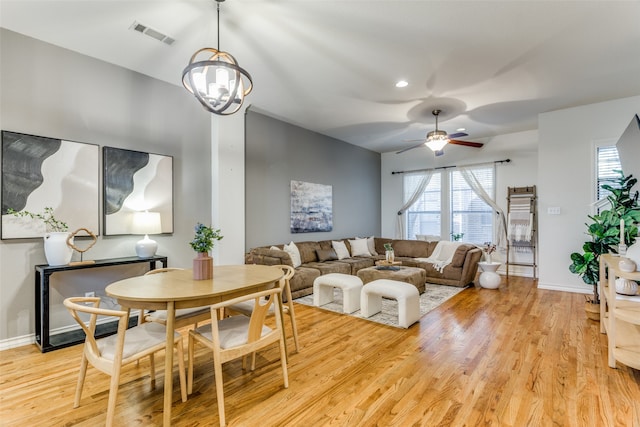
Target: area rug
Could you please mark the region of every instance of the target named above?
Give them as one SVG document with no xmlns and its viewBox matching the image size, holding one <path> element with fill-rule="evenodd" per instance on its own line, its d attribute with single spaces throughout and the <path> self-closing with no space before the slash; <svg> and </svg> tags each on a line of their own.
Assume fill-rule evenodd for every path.
<svg viewBox="0 0 640 427">
<path fill-rule="evenodd" d="M 420 316 L 422 317 L 429 312 L 447 300 L 464 290 L 466 288 L 431 284 L 427 283 L 425 292 L 420 295 Z M 348 315 L 391 326 L 398 327 L 397 306 L 397 301 L 384 298 L 382 300 L 382 311 L 369 318 L 363 317 L 359 310 Z M 339 288 L 334 288 L 334 301 L 318 308 L 324 309 L 332 312 L 343 313 L 342 296 L 342 292 Z M 309 306 L 313 306 L 313 294 L 294 299 L 294 302 Z"/>
</svg>

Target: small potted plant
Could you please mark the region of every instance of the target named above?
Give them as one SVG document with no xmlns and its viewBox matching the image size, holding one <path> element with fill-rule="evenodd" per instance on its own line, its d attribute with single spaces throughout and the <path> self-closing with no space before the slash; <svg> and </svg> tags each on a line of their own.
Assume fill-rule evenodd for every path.
<svg viewBox="0 0 640 427">
<path fill-rule="evenodd" d="M 486 242 L 484 243 L 485 247 L 484 246 L 483 250 L 486 255 L 487 262 L 490 263 L 492 262 L 491 255 L 496 249 L 496 245 L 491 243 L 492 242 Z"/>
<path fill-rule="evenodd" d="M 387 263 L 391 264 L 393 263 L 395 258 L 394 253 L 393 247 L 392 247 L 391 243 L 385 243 L 384 245 L 386 261 Z"/>
<path fill-rule="evenodd" d="M 56 219 L 54 215 L 54 209 L 51 207 L 45 207 L 43 213 L 36 213 L 24 210 L 22 211 L 17 211 L 11 208 L 7 209 L 7 213 L 19 217 L 28 217 L 34 220 L 39 220 L 45 225 L 46 229 L 44 236 L 44 251 L 47 262 L 50 266 L 65 265 L 69 263 L 73 254 L 73 249 L 68 242 L 70 235 L 68 231 L 68 225 L 66 222 Z M 73 238 L 71 238 L 69 243 L 73 244 Z"/>
<path fill-rule="evenodd" d="M 213 259 L 209 256 L 209 252 L 213 249 L 215 242 L 220 240 L 224 237 L 220 233 L 220 229 L 214 229 L 211 227 L 206 226 L 201 223 L 197 223 L 195 227 L 195 234 L 194 238 L 190 243 L 191 247 L 197 253 L 197 257 L 193 261 L 193 276 L 195 280 L 200 280 L 211 279 L 213 276 Z"/>
</svg>

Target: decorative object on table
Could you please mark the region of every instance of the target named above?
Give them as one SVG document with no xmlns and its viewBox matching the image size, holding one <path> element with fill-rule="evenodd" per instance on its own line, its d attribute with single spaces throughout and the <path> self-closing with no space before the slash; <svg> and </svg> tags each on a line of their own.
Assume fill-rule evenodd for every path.
<svg viewBox="0 0 640 427">
<path fill-rule="evenodd" d="M 394 262 L 395 258 L 395 254 L 392 246 L 390 243 L 386 243 L 382 246 L 384 246 L 385 252 L 385 259 L 387 263 L 392 265 Z"/>
<path fill-rule="evenodd" d="M 217 41 L 217 49 L 209 48 L 203 48 L 195 52 L 190 59 L 189 64 L 182 72 L 182 81 L 185 88 L 194 95 L 206 110 L 217 115 L 229 115 L 238 111 L 241 107 L 245 97 L 252 91 L 252 80 L 250 74 L 239 66 L 235 58 L 229 53 L 220 51 L 220 3 L 225 0 L 217 0 L 217 28 L 218 32 Z M 201 54 L 207 54 L 203 59 Z"/>
<path fill-rule="evenodd" d="M 637 268 L 637 264 L 632 260 L 626 257 L 622 257 L 619 261 L 618 266 L 619 270 L 625 272 L 635 272 Z"/>
<path fill-rule="evenodd" d="M 193 261 L 193 278 L 196 280 L 202 280 L 211 279 L 213 276 L 213 258 L 209 256 L 209 252 L 213 249 L 215 241 L 220 241 L 223 237 L 220 233 L 220 229 L 215 229 L 205 226 L 201 223 L 197 223 L 195 227 L 195 237 L 190 243 L 191 247 L 197 253 L 197 257 Z"/>
<path fill-rule="evenodd" d="M 451 232 L 450 234 L 452 238 L 453 241 L 461 241 L 464 236 L 464 233 L 459 233 Z"/>
<path fill-rule="evenodd" d="M 41 238 L 47 230 L 41 222 L 28 217 L 18 218 L 7 213 L 9 207 L 19 211 L 42 212 L 45 206 L 51 206 L 57 217 L 63 217 L 71 229 L 83 226 L 98 230 L 99 226 L 99 149 L 98 145 L 6 131 L 2 131 L 2 177 L 1 181 L 2 215 L 1 239 Z"/>
<path fill-rule="evenodd" d="M 484 243 L 485 247 L 484 246 L 483 250 L 486 255 L 487 262 L 490 263 L 492 262 L 491 255 L 496 249 L 496 245 L 491 243 L 492 242 L 486 242 Z"/>
<path fill-rule="evenodd" d="M 293 180 L 290 183 L 291 200 L 290 215 L 290 233 L 321 232 L 327 232 L 332 231 L 333 226 L 332 217 L 332 186 Z"/>
<path fill-rule="evenodd" d="M 634 224 L 640 221 L 640 207 L 638 203 L 638 190 L 632 193 L 631 189 L 638 181 L 630 175 L 625 177 L 622 171 L 618 171 L 619 177 L 608 180 L 613 185 L 605 184 L 600 187 L 608 192 L 607 199 L 610 205 L 610 209 L 601 211 L 598 215 L 588 216 L 593 222 L 587 225 L 587 233 L 591 237 L 590 241 L 585 242 L 582 248 L 583 253 L 575 252 L 570 255 L 572 263 L 568 268 L 571 272 L 580 276 L 585 284 L 593 286 L 593 294 L 587 305 L 599 305 L 595 308 L 599 314 L 600 299 L 597 287 L 599 279 L 599 261 L 601 255 L 611 252 L 616 252 L 621 241 L 619 230 L 622 221 L 623 228 L 622 237 L 627 244 L 632 246 L 638 233 L 638 229 Z M 629 246 L 625 257 L 633 259 L 629 254 Z M 591 306 L 587 310 L 590 319 Z"/>
<path fill-rule="evenodd" d="M 488 289 L 496 289 L 500 286 L 501 279 L 499 275 L 496 271 L 500 266 L 502 264 L 498 262 L 481 262 L 477 264 L 481 268 L 482 272 L 480 275 L 479 280 L 481 287 Z"/>
<path fill-rule="evenodd" d="M 150 212 L 146 211 L 142 212 L 135 212 L 133 216 L 132 232 L 135 234 L 140 234 L 145 236 L 136 243 L 135 250 L 138 257 L 143 258 L 148 258 L 152 257 L 156 254 L 158 245 L 157 242 L 149 238 L 149 234 L 159 234 L 162 232 L 161 225 L 161 217 L 159 212 Z"/>
<path fill-rule="evenodd" d="M 640 241 L 628 246 L 626 253 L 626 258 L 635 263 L 635 270 L 633 271 L 639 271 L 640 269 Z"/>
<path fill-rule="evenodd" d="M 93 247 L 97 241 L 97 238 L 95 234 L 89 230 L 85 228 L 80 228 L 71 233 L 70 234 L 66 241 L 67 245 L 80 253 L 80 261 L 70 262 L 69 265 L 95 264 L 95 260 L 83 260 L 84 253 Z M 74 238 L 80 231 L 84 231 L 88 236 L 92 238 L 91 243 L 87 246 L 83 248 L 78 248 L 74 243 Z"/>
<path fill-rule="evenodd" d="M 147 211 L 159 212 L 161 219 L 161 233 L 173 233 L 173 157 L 162 155 L 110 147 L 103 147 L 103 192 L 103 226 L 105 235 L 132 235 L 132 217 L 136 212 Z"/>
<path fill-rule="evenodd" d="M 625 239 L 624 235 L 625 225 L 624 218 L 620 218 L 620 242 L 618 245 L 618 254 L 622 256 L 626 255 L 627 247 L 625 243 Z"/>
<path fill-rule="evenodd" d="M 615 287 L 616 293 L 623 295 L 628 295 L 633 296 L 637 295 L 638 291 L 638 285 L 635 281 L 623 278 L 617 278 L 615 281 Z"/>
<path fill-rule="evenodd" d="M 10 208 L 6 213 L 19 217 L 28 217 L 34 220 L 37 220 L 44 224 L 46 231 L 44 235 L 44 250 L 47 261 L 50 266 L 64 265 L 69 264 L 74 250 L 69 246 L 68 242 L 70 238 L 73 245 L 73 239 L 69 232 L 67 223 L 56 219 L 52 207 L 44 207 L 44 213 L 35 213 L 25 210 L 18 212 Z"/>
</svg>

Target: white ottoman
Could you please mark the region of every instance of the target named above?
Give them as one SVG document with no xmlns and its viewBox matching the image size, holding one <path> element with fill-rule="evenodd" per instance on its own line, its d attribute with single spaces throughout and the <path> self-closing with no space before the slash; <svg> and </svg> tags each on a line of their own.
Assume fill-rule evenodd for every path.
<svg viewBox="0 0 640 427">
<path fill-rule="evenodd" d="M 343 293 L 343 311 L 346 313 L 352 313 L 360 309 L 360 293 L 363 286 L 362 280 L 356 276 L 339 273 L 330 273 L 316 278 L 313 285 L 314 305 L 319 306 L 332 302 L 334 300 L 333 293 L 333 288 L 341 288 Z"/>
<path fill-rule="evenodd" d="M 398 306 L 398 322 L 400 327 L 407 328 L 420 319 L 420 306 L 418 289 L 414 285 L 399 281 L 384 279 L 379 279 L 368 283 L 363 287 L 361 295 L 361 313 L 363 317 L 370 317 L 381 311 L 383 297 L 397 300 Z"/>
</svg>

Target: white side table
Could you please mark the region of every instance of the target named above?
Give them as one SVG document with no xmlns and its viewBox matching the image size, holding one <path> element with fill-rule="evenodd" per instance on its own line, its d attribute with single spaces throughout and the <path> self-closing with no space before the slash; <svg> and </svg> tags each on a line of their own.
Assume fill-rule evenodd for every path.
<svg viewBox="0 0 640 427">
<path fill-rule="evenodd" d="M 495 271 L 500 267 L 501 263 L 497 262 L 479 262 L 478 264 L 482 271 L 479 278 L 479 282 L 481 287 L 489 289 L 496 289 L 499 287 L 501 280 L 500 276 Z"/>
</svg>

